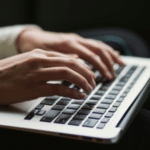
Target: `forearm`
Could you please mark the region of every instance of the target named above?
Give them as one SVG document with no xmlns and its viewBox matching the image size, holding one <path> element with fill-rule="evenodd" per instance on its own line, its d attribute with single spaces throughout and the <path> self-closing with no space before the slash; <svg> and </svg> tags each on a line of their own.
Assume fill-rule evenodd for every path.
<svg viewBox="0 0 150 150">
<path fill-rule="evenodd" d="M 28 28 L 39 28 L 39 29 L 41 28 L 35 25 L 16 25 L 14 26 L 4 27 L 0 28 L 0 59 L 6 58 L 10 56 L 12 56 L 18 54 L 18 51 L 16 45 L 16 40 L 22 31 Z"/>
</svg>

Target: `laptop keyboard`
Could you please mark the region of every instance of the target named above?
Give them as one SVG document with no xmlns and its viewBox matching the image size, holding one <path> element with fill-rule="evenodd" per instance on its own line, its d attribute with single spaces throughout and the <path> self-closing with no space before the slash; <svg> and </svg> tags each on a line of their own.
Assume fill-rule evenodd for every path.
<svg viewBox="0 0 150 150">
<path fill-rule="evenodd" d="M 96 80 L 95 80 L 97 85 L 94 91 L 90 94 L 85 97 L 84 100 L 78 100 L 67 97 L 53 96 L 44 98 L 44 100 L 31 111 L 24 119 L 27 120 L 31 120 L 36 116 L 41 116 L 40 122 L 47 122 L 51 123 L 52 122 L 58 124 L 66 124 L 70 125 L 75 126 L 89 127 L 92 128 L 96 126 L 97 129 L 103 129 L 106 125 L 113 117 L 115 113 L 137 80 L 142 73 L 144 71 L 145 67 L 141 68 L 141 69 L 130 83 L 125 89 L 124 87 L 128 82 L 131 77 L 138 67 L 139 66 L 131 66 L 129 67 L 121 78 L 115 82 L 116 79 L 114 80 L 109 81 L 105 79 L 99 74 L 97 76 Z M 62 84 L 66 86 L 71 87 L 77 90 L 82 90 L 81 88 L 67 81 L 63 81 Z M 121 73 L 126 67 L 127 66 L 117 66 L 119 67 L 115 70 L 117 77 L 118 78 Z M 44 110 L 44 106 L 50 106 L 50 109 L 48 111 Z M 94 71 L 92 72 L 97 72 L 94 68 L 90 68 Z"/>
</svg>

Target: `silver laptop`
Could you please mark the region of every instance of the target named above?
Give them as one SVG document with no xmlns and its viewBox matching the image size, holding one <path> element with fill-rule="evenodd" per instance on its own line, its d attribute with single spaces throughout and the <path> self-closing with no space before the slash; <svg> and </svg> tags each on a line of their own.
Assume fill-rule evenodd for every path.
<svg viewBox="0 0 150 150">
<path fill-rule="evenodd" d="M 55 95 L 50 97 L 41 97 L 37 99 L 30 101 L 14 104 L 6 106 L 0 106 L 0 127 L 13 129 L 25 131 L 64 137 L 101 143 L 116 143 L 121 138 L 139 110 L 144 102 L 149 92 L 150 88 L 149 80 L 150 76 L 150 59 L 134 57 L 130 57 L 120 56 L 126 65 L 124 66 L 120 66 L 116 64 L 114 66 L 117 76 L 116 80 L 107 81 L 100 75 L 98 71 L 93 68 L 89 65 L 96 75 L 97 76 L 96 81 L 97 86 L 84 100 L 80 100 L 72 99 L 68 97 L 64 97 Z M 61 84 L 82 91 L 83 89 L 67 81 L 56 81 Z M 55 81 L 51 81 L 48 83 L 55 83 Z"/>
</svg>

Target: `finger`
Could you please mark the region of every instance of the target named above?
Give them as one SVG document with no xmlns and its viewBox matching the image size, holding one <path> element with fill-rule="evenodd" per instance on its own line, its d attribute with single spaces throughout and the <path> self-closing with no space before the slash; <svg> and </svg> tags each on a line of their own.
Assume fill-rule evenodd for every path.
<svg viewBox="0 0 150 150">
<path fill-rule="evenodd" d="M 115 50 L 110 46 L 105 43 L 104 42 L 95 40 L 98 44 L 102 44 L 104 47 L 105 48 L 106 48 L 108 52 L 109 52 L 112 57 L 114 61 L 120 65 L 124 65 L 124 63 L 121 59 L 120 56 L 120 52 Z"/>
<path fill-rule="evenodd" d="M 82 44 L 90 49 L 94 50 L 94 52 L 98 50 L 99 49 L 103 50 L 104 48 L 108 53 L 109 51 L 109 53 L 113 60 L 114 61 L 120 65 L 124 64 L 123 63 L 120 58 L 119 56 L 120 56 L 118 52 L 116 51 L 110 46 L 101 41 L 94 40 L 90 39 L 83 39 L 79 41 L 82 43 Z"/>
<path fill-rule="evenodd" d="M 95 86 L 95 81 L 93 79 L 97 78 L 96 77 L 95 75 L 88 66 L 76 59 L 70 58 L 58 57 L 52 58 L 51 56 L 51 59 L 47 59 L 45 62 L 45 65 L 43 66 L 48 67 L 67 67 L 77 72 L 86 78 L 93 87 Z"/>
<path fill-rule="evenodd" d="M 107 50 L 101 47 L 97 44 L 98 43 L 93 40 L 88 40 L 88 43 L 87 40 L 83 40 L 79 42 L 88 48 L 93 52 L 98 55 L 107 67 L 109 70 L 112 76 L 115 77 L 113 66 L 114 65 L 113 60 L 111 56 L 107 51 Z"/>
<path fill-rule="evenodd" d="M 124 65 L 124 63 L 120 58 L 119 56 L 121 55 L 117 52 L 110 50 L 108 50 L 109 54 L 110 54 L 114 61 L 120 65 Z"/>
<path fill-rule="evenodd" d="M 40 91 L 40 96 L 48 96 L 57 95 L 61 96 L 68 97 L 75 99 L 83 99 L 86 95 L 87 94 L 78 91 L 72 88 L 69 88 L 63 85 L 59 84 L 44 84 L 46 85 L 42 85 Z"/>
<path fill-rule="evenodd" d="M 87 92 L 91 92 L 93 89 L 92 87 L 85 77 L 84 77 L 80 74 L 66 67 L 55 67 L 51 68 L 44 68 L 39 71 L 36 75 L 36 79 L 41 82 L 45 82 L 50 81 L 65 80 L 69 81 L 77 85 L 83 89 Z"/>
<path fill-rule="evenodd" d="M 92 73 L 94 79 L 95 77 L 96 79 L 96 76 L 88 65 L 82 62 L 79 62 Z"/>
<path fill-rule="evenodd" d="M 71 57 L 78 58 L 80 57 L 76 54 L 64 54 L 59 52 L 51 51 L 44 51 L 45 55 L 48 57 Z"/>
<path fill-rule="evenodd" d="M 97 55 L 93 52 L 88 49 L 80 44 L 76 43 L 75 43 L 71 45 L 72 51 L 75 52 L 79 55 L 79 57 L 85 60 L 94 66 L 95 70 L 96 69 L 101 72 L 103 76 L 108 79 L 112 79 L 112 75 L 110 73 L 108 68 L 107 67 L 101 60 L 97 59 Z"/>
<path fill-rule="evenodd" d="M 69 58 L 70 56 L 78 59 L 80 57 L 76 54 L 66 54 Z"/>
<path fill-rule="evenodd" d="M 77 59 L 80 57 L 76 54 L 71 53 L 69 54 L 63 54 L 59 52 L 46 52 L 48 51 L 45 52 L 48 57 L 65 57 L 70 58 L 70 56 Z M 82 65 L 84 65 L 84 67 L 88 69 L 90 71 L 92 72 L 90 73 L 92 73 L 94 78 L 96 78 L 96 76 L 91 70 L 90 67 L 85 64 L 81 62 Z"/>
</svg>

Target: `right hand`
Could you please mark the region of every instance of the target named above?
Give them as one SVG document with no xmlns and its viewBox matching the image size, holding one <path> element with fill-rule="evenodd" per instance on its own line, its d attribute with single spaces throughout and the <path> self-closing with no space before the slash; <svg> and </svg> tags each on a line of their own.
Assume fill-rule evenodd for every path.
<svg viewBox="0 0 150 150">
<path fill-rule="evenodd" d="M 50 52 L 38 49 L 21 54 L 1 60 L 0 61 L 0 104 L 8 104 L 30 100 L 40 97 L 50 96 L 57 95 L 74 98 L 75 99 L 82 99 L 86 95 L 74 89 L 65 86 L 60 84 L 48 84 L 47 81 L 58 80 L 67 80 L 77 85 L 87 92 L 91 92 L 96 84 L 94 80 L 96 77 L 95 75 L 86 64 L 83 63 L 78 60 L 78 55 L 74 54 L 75 55 L 67 55 L 56 52 Z"/>
</svg>

